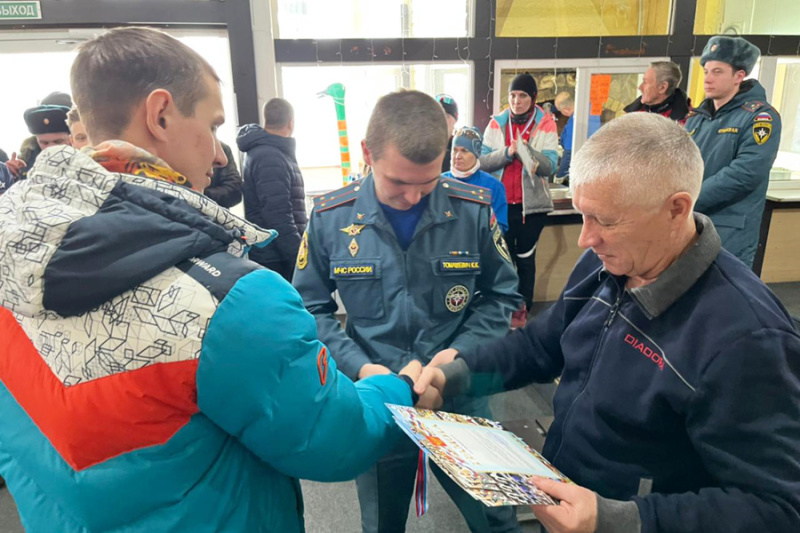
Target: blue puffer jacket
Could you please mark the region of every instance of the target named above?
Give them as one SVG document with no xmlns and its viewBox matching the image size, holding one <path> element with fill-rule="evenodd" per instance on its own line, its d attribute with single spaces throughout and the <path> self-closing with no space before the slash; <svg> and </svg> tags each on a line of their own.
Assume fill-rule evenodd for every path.
<svg viewBox="0 0 800 533">
<path fill-rule="evenodd" d="M 0 414 L 0 472 L 16 501 L 24 527 L 30 533 L 71 532 L 266 532 L 299 533 L 304 531 L 302 496 L 297 478 L 331 481 L 354 478 L 390 449 L 399 435 L 384 402 L 410 405 L 409 387 L 394 375 L 379 376 L 354 383 L 339 373 L 298 293 L 278 275 L 240 257 L 248 244 L 272 240 L 275 234 L 250 225 L 203 196 L 185 188 L 147 178 L 109 173 L 91 158 L 66 146 L 43 151 L 27 180 L 14 186 L 0 200 Z"/>
</svg>

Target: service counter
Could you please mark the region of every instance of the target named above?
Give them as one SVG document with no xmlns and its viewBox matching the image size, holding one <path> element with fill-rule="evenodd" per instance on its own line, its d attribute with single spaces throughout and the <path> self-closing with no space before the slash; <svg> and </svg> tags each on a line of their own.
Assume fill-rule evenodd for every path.
<svg viewBox="0 0 800 533">
<path fill-rule="evenodd" d="M 762 218 L 759 245 L 754 262 L 753 269 L 765 283 L 796 282 L 800 281 L 800 180 L 771 181 L 767 194 L 767 198 Z"/>
</svg>

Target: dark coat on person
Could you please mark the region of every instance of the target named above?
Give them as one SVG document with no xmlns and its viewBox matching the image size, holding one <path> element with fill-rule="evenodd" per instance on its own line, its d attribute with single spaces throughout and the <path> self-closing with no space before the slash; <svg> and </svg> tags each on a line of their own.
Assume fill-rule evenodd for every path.
<svg viewBox="0 0 800 533">
<path fill-rule="evenodd" d="M 305 194 L 303 178 L 295 156 L 296 139 L 271 134 L 256 124 L 248 124 L 239 130 L 237 141 L 240 150 L 245 153 L 243 165 L 245 218 L 264 228 L 277 230 L 279 235 L 273 244 L 263 249 L 255 248 L 250 251 L 250 259 L 271 268 L 276 264 L 289 267 L 294 264 L 300 244 L 308 219 L 305 208 Z"/>
<path fill-rule="evenodd" d="M 229 163 L 224 167 L 215 168 L 211 184 L 204 192 L 206 196 L 213 200 L 222 207 L 229 208 L 239 204 L 242 200 L 243 181 L 236 164 L 231 148 L 226 143 L 220 143 Z"/>
</svg>

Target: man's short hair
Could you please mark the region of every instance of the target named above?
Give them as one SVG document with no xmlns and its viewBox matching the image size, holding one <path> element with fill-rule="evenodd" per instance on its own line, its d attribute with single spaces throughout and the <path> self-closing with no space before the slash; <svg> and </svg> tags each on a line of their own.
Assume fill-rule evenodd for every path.
<svg viewBox="0 0 800 533">
<path fill-rule="evenodd" d="M 386 148 L 391 145 L 405 158 L 416 164 L 427 164 L 444 154 L 449 137 L 444 110 L 438 102 L 428 95 L 419 91 L 403 90 L 380 97 L 369 120 L 366 136 L 366 145 L 375 160 L 382 158 Z"/>
<path fill-rule="evenodd" d="M 69 112 L 68 111 L 66 120 L 68 127 L 72 128 L 72 125 L 76 123 L 81 121 L 80 115 L 77 106 L 73 105 Z"/>
<path fill-rule="evenodd" d="M 607 123 L 590 138 L 573 157 L 570 166 L 570 187 L 573 192 L 582 185 L 608 180 L 616 180 L 618 204 L 624 207 L 634 206 L 655 207 L 677 192 L 688 192 L 695 201 L 700 193 L 704 169 L 703 161 L 699 150 L 685 129 L 674 121 L 654 113 L 630 113 Z"/>
<path fill-rule="evenodd" d="M 680 68 L 676 63 L 669 61 L 659 61 L 650 63 L 650 67 L 653 68 L 657 86 L 666 81 L 667 85 L 666 95 L 668 96 L 672 95 L 682 80 L 682 74 Z"/>
<path fill-rule="evenodd" d="M 89 136 L 99 141 L 119 137 L 129 125 L 135 107 L 141 104 L 152 91 L 162 89 L 169 91 L 181 113 L 188 117 L 193 115 L 197 103 L 208 95 L 205 75 L 218 82 L 219 78 L 210 64 L 196 52 L 178 40 L 159 30 L 139 27 L 113 29 L 81 45 L 71 70 L 71 83 L 74 100 L 80 111 Z"/>
<path fill-rule="evenodd" d="M 288 125 L 290 121 L 294 118 L 294 113 L 292 105 L 287 100 L 280 98 L 273 98 L 264 104 L 263 111 L 264 127 L 268 129 L 280 129 Z"/>
<path fill-rule="evenodd" d="M 574 108 L 574 99 L 572 95 L 568 92 L 564 91 L 557 94 L 554 100 L 554 103 L 557 109 L 570 108 Z"/>
</svg>

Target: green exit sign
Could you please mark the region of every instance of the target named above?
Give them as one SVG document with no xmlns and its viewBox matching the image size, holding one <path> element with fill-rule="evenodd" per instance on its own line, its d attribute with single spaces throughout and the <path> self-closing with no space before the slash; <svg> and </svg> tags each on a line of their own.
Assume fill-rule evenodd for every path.
<svg viewBox="0 0 800 533">
<path fill-rule="evenodd" d="M 39 1 L 0 1 L 0 20 L 18 20 L 41 19 L 41 9 Z"/>
</svg>

